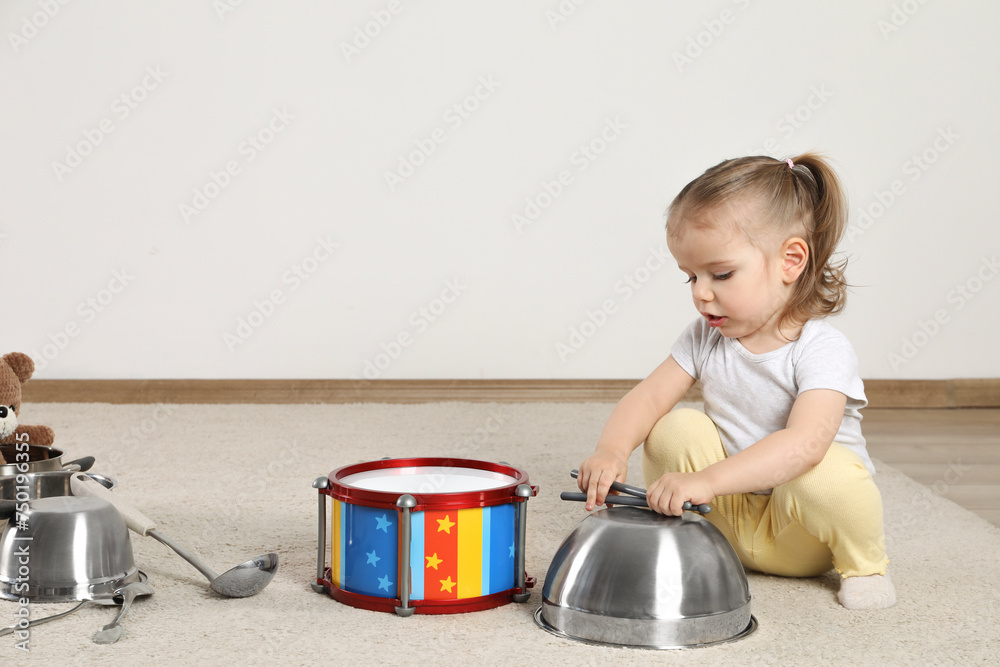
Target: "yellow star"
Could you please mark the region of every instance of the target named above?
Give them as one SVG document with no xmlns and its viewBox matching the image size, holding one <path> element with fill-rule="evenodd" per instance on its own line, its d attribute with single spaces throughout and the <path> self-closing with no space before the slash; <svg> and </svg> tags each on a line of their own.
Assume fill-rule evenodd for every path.
<svg viewBox="0 0 1000 667">
<path fill-rule="evenodd" d="M 426 557 L 427 563 L 426 567 L 429 568 L 433 567 L 436 571 L 438 569 L 438 565 L 442 562 L 442 559 L 437 558 L 436 551 L 432 556 Z"/>
<path fill-rule="evenodd" d="M 449 514 L 443 519 L 437 520 L 439 524 L 438 532 L 443 531 L 450 535 L 450 528 L 456 525 L 455 523 L 450 521 Z"/>
<path fill-rule="evenodd" d="M 441 591 L 446 591 L 450 593 L 452 592 L 452 588 L 458 583 L 452 581 L 450 575 L 449 575 L 446 580 L 440 580 L 441 585 Z"/>
</svg>

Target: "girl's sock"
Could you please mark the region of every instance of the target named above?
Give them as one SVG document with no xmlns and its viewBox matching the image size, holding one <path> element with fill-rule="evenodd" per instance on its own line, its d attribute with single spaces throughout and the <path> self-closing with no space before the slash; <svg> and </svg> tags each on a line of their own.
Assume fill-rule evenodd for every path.
<svg viewBox="0 0 1000 667">
<path fill-rule="evenodd" d="M 896 595 L 893 583 L 888 574 L 882 575 L 876 575 L 848 577 L 842 580 L 838 598 L 840 602 L 845 608 L 853 610 L 866 610 L 883 609 L 893 606 L 896 602 Z"/>
</svg>

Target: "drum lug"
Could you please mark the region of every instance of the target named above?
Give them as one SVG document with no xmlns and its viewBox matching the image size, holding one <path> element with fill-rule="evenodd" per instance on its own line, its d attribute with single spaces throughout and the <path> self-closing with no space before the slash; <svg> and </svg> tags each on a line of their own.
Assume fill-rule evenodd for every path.
<svg viewBox="0 0 1000 667">
<path fill-rule="evenodd" d="M 525 582 L 526 578 L 525 563 L 526 517 L 526 501 L 536 493 L 538 488 L 533 488 L 528 484 L 519 484 L 515 490 L 515 495 L 523 500 L 517 504 L 516 515 L 517 544 L 515 558 L 515 570 L 516 576 L 515 587 L 521 592 L 515 593 L 512 597 L 515 602 L 523 603 L 529 599 L 531 593 L 525 592 Z"/>
<path fill-rule="evenodd" d="M 410 517 L 412 508 L 417 505 L 416 499 L 411 494 L 403 494 L 398 498 L 396 505 L 400 509 L 399 530 L 399 562 L 398 591 L 401 604 L 395 607 L 396 614 L 402 617 L 409 617 L 415 612 L 415 608 L 409 605 L 410 573 L 410 548 L 411 532 Z"/>
<path fill-rule="evenodd" d="M 325 572 L 326 532 L 326 500 L 323 490 L 329 488 L 329 478 L 324 476 L 316 478 L 311 487 L 318 489 L 318 528 L 317 551 L 317 572 L 316 581 L 311 584 L 312 589 L 318 593 L 324 593 L 326 589 L 323 585 L 317 582 L 323 579 Z"/>
</svg>

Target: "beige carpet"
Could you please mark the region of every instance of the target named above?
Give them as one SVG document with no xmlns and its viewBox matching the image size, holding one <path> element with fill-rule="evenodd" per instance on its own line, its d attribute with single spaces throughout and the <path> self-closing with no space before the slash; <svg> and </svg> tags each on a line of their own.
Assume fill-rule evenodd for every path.
<svg viewBox="0 0 1000 667">
<path fill-rule="evenodd" d="M 611 404 L 440 404 L 418 405 L 184 405 L 30 404 L 22 410 L 26 421 L 51 425 L 68 459 L 91 454 L 99 461 L 93 470 L 117 477 L 118 490 L 159 523 L 160 529 L 200 555 L 219 572 L 268 550 L 280 553 L 281 567 L 272 584 L 253 599 L 222 599 L 211 593 L 203 576 L 152 538 L 132 537 L 137 563 L 149 576 L 155 595 L 137 602 L 124 621 L 125 633 L 117 645 L 92 644 L 92 634 L 115 615 L 113 609 L 92 607 L 32 630 L 29 654 L 16 650 L 11 636 L 0 638 L 0 664 L 281 664 L 488 664 L 573 665 L 645 664 L 653 660 L 687 665 L 932 664 L 995 664 L 1000 657 L 1000 530 L 885 465 L 879 465 L 878 481 L 885 501 L 891 569 L 899 595 L 898 606 L 882 612 L 849 612 L 836 603 L 834 577 L 794 580 L 750 574 L 749 579 L 759 630 L 749 638 L 719 647 L 663 652 L 596 647 L 553 637 L 535 626 L 532 619 L 549 562 L 560 542 L 584 515 L 581 505 L 558 500 L 558 492 L 573 488 L 568 472 L 591 450 Z M 310 589 L 315 574 L 317 494 L 311 481 L 339 466 L 384 457 L 449 456 L 508 462 L 526 471 L 542 491 L 528 503 L 527 570 L 539 580 L 529 602 L 476 613 L 405 618 L 348 607 Z M 0 626 L 12 623 L 16 603 L 0 601 Z M 66 604 L 32 605 L 35 617 L 67 609 Z M 636 464 L 632 481 L 640 483 Z"/>
</svg>

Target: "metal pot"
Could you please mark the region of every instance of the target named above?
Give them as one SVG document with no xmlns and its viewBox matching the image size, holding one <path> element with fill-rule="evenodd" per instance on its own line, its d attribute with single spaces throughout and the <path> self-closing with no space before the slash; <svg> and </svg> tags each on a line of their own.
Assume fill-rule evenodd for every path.
<svg viewBox="0 0 1000 667">
<path fill-rule="evenodd" d="M 684 648 L 722 643 L 750 635 L 758 626 L 750 611 L 750 596 L 746 576 L 738 557 L 718 529 L 699 515 L 687 511 L 682 517 L 670 517 L 635 507 L 617 506 L 589 514 L 564 541 L 553 558 L 545 580 L 542 604 L 534 616 L 539 626 L 560 636 L 592 643 L 643 648 Z"/>
<path fill-rule="evenodd" d="M 9 522 L 0 539 L 0 598 L 11 600 L 25 598 L 35 602 L 59 602 L 79 600 L 110 600 L 124 584 L 145 580 L 135 565 L 128 529 L 120 513 L 107 501 L 92 497 L 65 495 L 36 499 L 30 503 L 23 528 Z"/>
<path fill-rule="evenodd" d="M 0 445 L 0 451 L 6 463 L 0 465 L 0 477 L 9 476 L 25 473 L 66 470 L 70 465 L 78 465 L 80 471 L 86 471 L 93 465 L 94 461 L 93 457 L 87 457 L 64 463 L 62 459 L 64 451 L 56 448 L 39 445 L 28 445 L 25 453 L 25 445 L 21 444 L 12 445 Z M 26 452 L 28 460 L 23 460 Z"/>
<path fill-rule="evenodd" d="M 70 480 L 75 471 L 58 471 L 27 473 L 15 476 L 0 477 L 0 532 L 3 528 L 5 521 L 15 514 L 17 505 L 45 497 L 73 495 Z M 117 481 L 113 478 L 94 473 L 87 473 L 87 475 L 110 490 L 117 486 Z"/>
</svg>

